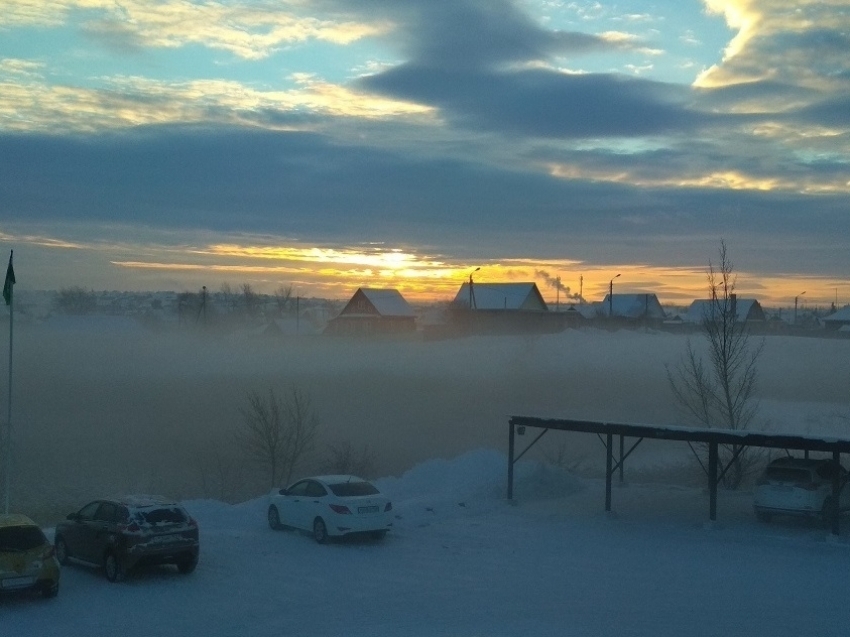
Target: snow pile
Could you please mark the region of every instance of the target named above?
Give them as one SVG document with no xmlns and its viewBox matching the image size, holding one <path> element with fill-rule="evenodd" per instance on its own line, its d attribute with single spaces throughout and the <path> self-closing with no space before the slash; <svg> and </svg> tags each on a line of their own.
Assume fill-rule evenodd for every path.
<svg viewBox="0 0 850 637">
<path fill-rule="evenodd" d="M 386 478 L 376 481 L 376 485 L 392 499 L 402 526 L 436 518 L 451 517 L 464 509 L 480 512 L 490 510 L 504 501 L 507 493 L 507 455 L 494 450 L 479 449 L 470 451 L 450 460 L 432 459 L 419 464 L 398 478 Z M 539 462 L 521 462 L 515 466 L 514 495 L 527 500 L 567 496 L 580 490 L 583 486 L 579 479 L 564 471 Z"/>
</svg>

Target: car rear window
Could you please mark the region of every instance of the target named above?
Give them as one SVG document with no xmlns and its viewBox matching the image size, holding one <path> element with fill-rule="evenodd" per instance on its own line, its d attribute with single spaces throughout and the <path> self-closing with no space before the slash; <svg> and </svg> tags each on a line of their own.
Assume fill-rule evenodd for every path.
<svg viewBox="0 0 850 637">
<path fill-rule="evenodd" d="M 374 495 L 381 493 L 371 483 L 363 481 L 349 482 L 328 485 L 335 496 L 344 497 Z"/>
<path fill-rule="evenodd" d="M 38 527 L 32 526 L 19 526 L 17 527 L 7 527 L 0 529 L 0 551 L 25 551 L 33 549 L 48 543 L 42 531 Z"/>
<path fill-rule="evenodd" d="M 811 472 L 807 470 L 803 469 L 788 467 L 768 467 L 766 473 L 766 477 L 770 480 L 785 482 L 804 483 L 811 483 Z"/>
<path fill-rule="evenodd" d="M 186 514 L 180 507 L 165 507 L 138 511 L 133 515 L 140 524 L 154 526 L 160 524 L 178 524 L 187 522 L 188 519 Z"/>
</svg>

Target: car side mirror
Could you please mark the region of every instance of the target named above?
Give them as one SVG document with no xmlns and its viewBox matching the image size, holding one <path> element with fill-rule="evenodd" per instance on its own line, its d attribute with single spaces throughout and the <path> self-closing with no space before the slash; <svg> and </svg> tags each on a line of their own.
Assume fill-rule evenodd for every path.
<svg viewBox="0 0 850 637">
<path fill-rule="evenodd" d="M 283 488 L 279 490 L 279 494 L 283 496 L 288 495 L 288 493 L 287 489 Z"/>
<path fill-rule="evenodd" d="M 75 512 L 76 513 L 71 513 L 67 515 L 67 519 L 69 520 L 76 521 L 80 519 L 79 514 Z"/>
</svg>

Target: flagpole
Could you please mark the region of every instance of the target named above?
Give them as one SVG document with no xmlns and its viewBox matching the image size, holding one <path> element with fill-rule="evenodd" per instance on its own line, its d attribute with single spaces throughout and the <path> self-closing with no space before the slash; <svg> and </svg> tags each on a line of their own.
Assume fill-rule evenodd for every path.
<svg viewBox="0 0 850 637">
<path fill-rule="evenodd" d="M 9 362 L 8 385 L 7 416 L 7 421 L 3 468 L 4 478 L 4 512 L 8 515 L 10 506 L 12 447 L 12 389 L 13 335 L 13 291 L 15 280 L 13 265 L 13 251 L 10 251 L 10 257 L 3 288 L 3 297 L 9 307 Z"/>
<path fill-rule="evenodd" d="M 10 292 L 9 309 L 10 313 L 9 324 L 9 361 L 7 415 L 7 432 L 5 468 L 5 495 L 4 512 L 8 515 L 10 506 L 12 447 L 12 391 L 13 333 L 14 299 L 13 292 Z"/>
</svg>

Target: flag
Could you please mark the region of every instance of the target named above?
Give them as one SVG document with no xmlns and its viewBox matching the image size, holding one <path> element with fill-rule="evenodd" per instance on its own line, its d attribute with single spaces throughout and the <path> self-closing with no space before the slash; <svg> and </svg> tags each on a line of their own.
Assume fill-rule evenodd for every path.
<svg viewBox="0 0 850 637">
<path fill-rule="evenodd" d="M 13 286 L 16 281 L 13 267 L 12 256 L 12 252 L 10 252 L 10 257 L 5 279 L 3 290 L 3 297 L 7 305 L 11 305 L 12 298 Z"/>
</svg>

